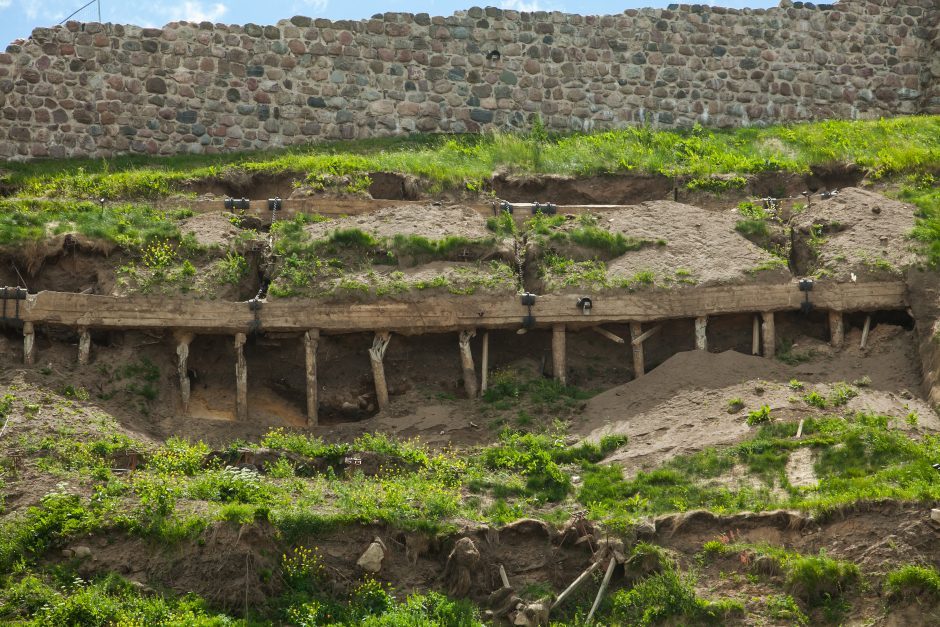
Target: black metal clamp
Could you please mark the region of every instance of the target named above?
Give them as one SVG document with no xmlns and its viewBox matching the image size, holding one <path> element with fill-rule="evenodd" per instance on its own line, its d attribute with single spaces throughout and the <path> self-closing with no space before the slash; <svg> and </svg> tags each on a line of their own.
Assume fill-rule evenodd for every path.
<svg viewBox="0 0 940 627">
<path fill-rule="evenodd" d="M 534 293 L 525 292 L 520 295 L 520 300 L 522 305 L 527 307 L 527 313 L 522 322 L 522 327 L 525 329 L 529 329 L 535 327 L 535 318 L 532 314 L 532 308 L 536 303 L 537 297 Z"/>
<path fill-rule="evenodd" d="M 593 305 L 591 297 L 580 297 L 577 301 L 576 305 L 578 309 L 580 309 L 583 315 L 590 315 Z"/>
<path fill-rule="evenodd" d="M 801 304 L 801 310 L 805 315 L 812 311 L 814 306 L 809 299 L 809 293 L 814 289 L 814 280 L 809 278 L 801 278 L 798 283 L 799 290 L 804 293 L 804 300 Z"/>
<path fill-rule="evenodd" d="M 250 205 L 249 199 L 243 197 L 239 199 L 228 197 L 223 200 L 224 208 L 229 211 L 240 210 L 247 210 Z"/>
<path fill-rule="evenodd" d="M 0 312 L 0 321 L 5 323 L 12 322 L 17 324 L 23 322 L 20 318 L 20 301 L 25 301 L 27 297 L 28 292 L 26 288 L 14 287 L 4 287 L 0 289 L 0 303 L 2 303 L 2 312 Z M 13 301 L 13 303 L 9 308 L 13 310 L 8 315 L 8 301 Z"/>
</svg>

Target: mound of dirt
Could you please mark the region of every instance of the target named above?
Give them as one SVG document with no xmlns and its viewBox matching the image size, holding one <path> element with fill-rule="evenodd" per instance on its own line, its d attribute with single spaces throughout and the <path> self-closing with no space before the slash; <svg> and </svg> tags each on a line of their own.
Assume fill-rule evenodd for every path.
<svg viewBox="0 0 940 627">
<path fill-rule="evenodd" d="M 940 420 L 928 403 L 920 398 L 914 333 L 888 324 L 873 328 L 866 351 L 858 349 L 860 331 L 854 329 L 846 335 L 846 347 L 840 352 L 817 350 L 813 360 L 793 366 L 765 358 L 728 351 L 716 354 L 700 351 L 678 353 L 641 378 L 606 391 L 589 400 L 583 412 L 584 419 L 572 425 L 572 431 L 595 441 L 606 434 L 625 434 L 630 441 L 607 461 L 622 465 L 629 474 L 649 468 L 676 456 L 697 452 L 709 446 L 728 445 L 752 436 L 755 430 L 746 424 L 746 413 L 768 404 L 775 421 L 792 421 L 825 413 L 802 402 L 802 395 L 813 390 L 827 396 L 836 382 L 852 382 L 868 376 L 870 385 L 856 387 L 858 394 L 842 408 L 847 415 L 859 410 L 895 416 L 897 427 L 908 428 L 904 419 L 911 411 L 918 413 L 918 432 L 940 431 Z M 729 399 L 741 399 L 744 409 L 729 414 Z M 805 351 L 815 345 L 814 340 L 801 339 L 794 345 Z M 790 379 L 801 381 L 804 389 L 791 389 Z"/>
<path fill-rule="evenodd" d="M 860 280 L 869 277 L 876 279 L 889 274 L 896 274 L 916 261 L 917 257 L 910 244 L 909 237 L 915 223 L 913 206 L 889 198 L 881 194 L 857 188 L 846 188 L 826 200 L 813 197 L 811 206 L 793 219 L 793 241 L 792 260 L 799 274 L 806 275 L 823 270 L 830 277 L 839 280 L 851 280 L 853 274 Z"/>
<path fill-rule="evenodd" d="M 392 238 L 398 235 L 407 235 L 419 236 L 434 240 L 450 236 L 458 236 L 470 239 L 482 239 L 492 237 L 493 233 L 486 228 L 486 221 L 479 213 L 467 207 L 459 205 L 439 206 L 430 203 L 422 207 L 411 206 L 383 208 L 373 213 L 354 216 L 312 224 L 305 227 L 306 232 L 315 239 L 321 239 L 327 237 L 329 233 L 336 230 L 357 228 L 374 236 Z"/>
<path fill-rule="evenodd" d="M 180 229 L 183 235 L 192 234 L 200 245 L 212 247 L 227 247 L 238 234 L 239 230 L 231 221 L 227 215 L 219 213 L 205 213 L 196 215 L 183 221 L 180 225 Z"/>
<path fill-rule="evenodd" d="M 665 245 L 645 246 L 639 250 L 629 252 L 607 263 L 610 277 L 629 278 L 639 272 L 652 271 L 657 284 L 676 279 L 678 270 L 680 279 L 702 285 L 751 281 L 782 282 L 792 279 L 786 267 L 760 271 L 757 268 L 766 267 L 776 261 L 774 256 L 750 242 L 735 231 L 735 213 L 726 211 L 711 211 L 698 207 L 670 201 L 656 201 L 605 212 L 600 217 L 600 224 L 624 236 L 660 242 L 665 241 Z"/>
</svg>

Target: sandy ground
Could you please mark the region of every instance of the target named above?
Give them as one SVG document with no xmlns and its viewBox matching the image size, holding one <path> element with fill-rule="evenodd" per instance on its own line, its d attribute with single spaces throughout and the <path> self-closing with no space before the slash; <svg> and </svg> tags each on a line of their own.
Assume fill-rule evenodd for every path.
<svg viewBox="0 0 940 627">
<path fill-rule="evenodd" d="M 185 235 L 191 233 L 200 245 L 211 247 L 225 247 L 229 246 L 241 230 L 233 224 L 228 215 L 219 213 L 204 213 L 185 219 L 180 225 L 181 232 Z"/>
<path fill-rule="evenodd" d="M 897 201 L 875 192 L 857 188 L 847 188 L 828 199 L 813 198 L 811 206 L 792 220 L 796 233 L 798 262 L 809 265 L 804 272 L 809 275 L 812 270 L 823 269 L 832 277 L 841 280 L 852 280 L 852 273 L 859 279 L 868 274 L 896 273 L 917 260 L 909 235 L 915 225 L 914 206 Z M 810 229 L 815 225 L 822 225 L 822 239 L 817 245 L 818 257 L 810 261 Z"/>
<path fill-rule="evenodd" d="M 311 224 L 305 227 L 306 232 L 315 239 L 325 238 L 333 230 L 357 228 L 378 237 L 393 237 L 400 234 L 421 236 L 431 239 L 440 239 L 447 236 L 460 236 L 470 239 L 480 239 L 493 237 L 493 232 L 487 229 L 485 218 L 472 209 L 459 205 L 441 206 L 429 204 L 424 207 L 392 207 L 381 209 L 373 213 L 337 219 Z"/>
<path fill-rule="evenodd" d="M 728 445 L 752 436 L 755 430 L 746 424 L 746 413 L 768 404 L 775 420 L 793 421 L 816 415 L 832 415 L 834 410 L 820 411 L 800 400 L 805 393 L 815 390 L 826 397 L 835 382 L 851 382 L 866 376 L 872 380 L 870 386 L 857 388 L 859 394 L 840 409 L 843 414 L 858 411 L 882 413 L 896 417 L 895 426 L 909 428 L 905 420 L 910 411 L 918 414 L 917 432 L 940 431 L 940 418 L 921 397 L 918 383 L 920 376 L 913 333 L 892 325 L 880 325 L 871 332 L 867 351 L 858 349 L 858 332 L 847 333 L 844 350 L 795 366 L 731 351 L 716 354 L 692 351 L 677 354 L 643 377 L 602 393 L 588 401 L 583 420 L 571 425 L 574 431 L 592 441 L 608 434 L 626 434 L 630 442 L 607 461 L 621 465 L 630 473 L 653 467 L 675 456 L 699 451 L 710 446 Z M 728 400 L 739 397 L 744 403 L 744 410 L 728 413 Z M 792 378 L 804 383 L 804 390 L 793 390 L 787 384 Z M 804 347 L 813 344 L 812 339 L 797 343 Z"/>
</svg>

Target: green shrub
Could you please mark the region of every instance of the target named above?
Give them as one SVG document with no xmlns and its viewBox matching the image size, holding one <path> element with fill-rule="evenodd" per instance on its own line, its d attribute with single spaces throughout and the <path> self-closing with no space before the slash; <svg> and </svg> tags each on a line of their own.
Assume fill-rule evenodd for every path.
<svg viewBox="0 0 940 627">
<path fill-rule="evenodd" d="M 889 572 L 884 581 L 885 592 L 892 598 L 905 597 L 921 599 L 929 598 L 933 602 L 940 600 L 940 571 L 934 567 L 909 564 L 898 568 Z"/>
<path fill-rule="evenodd" d="M 861 575 L 860 569 L 853 563 L 833 559 L 821 554 L 817 556 L 790 556 L 784 560 L 784 568 L 786 572 L 785 584 L 789 592 L 804 600 L 809 606 L 819 606 L 834 598 L 840 597 L 853 585 L 859 582 Z"/>
<path fill-rule="evenodd" d="M 744 408 L 744 403 L 742 399 L 738 397 L 734 397 L 727 401 L 727 409 L 728 413 L 736 413 Z"/>
<path fill-rule="evenodd" d="M 803 396 L 803 400 L 809 405 L 821 409 L 825 409 L 828 407 L 828 403 L 825 397 L 820 394 L 816 391 L 813 391 Z"/>
<path fill-rule="evenodd" d="M 764 424 L 772 421 L 771 410 L 768 405 L 762 405 L 759 409 L 749 412 L 747 418 L 747 424 L 750 426 L 755 426 Z"/>
<path fill-rule="evenodd" d="M 685 624 L 721 624 L 727 620 L 730 615 L 743 614 L 743 604 L 736 600 L 708 601 L 697 596 L 691 578 L 684 578 L 672 568 L 642 580 L 630 590 L 619 590 L 612 595 L 612 618 L 619 624 L 642 626 L 666 623 Z"/>
</svg>

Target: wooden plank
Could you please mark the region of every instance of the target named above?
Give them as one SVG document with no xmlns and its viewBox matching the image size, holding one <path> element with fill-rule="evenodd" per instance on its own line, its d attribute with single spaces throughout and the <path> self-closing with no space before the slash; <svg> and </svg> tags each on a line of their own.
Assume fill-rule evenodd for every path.
<svg viewBox="0 0 940 627">
<path fill-rule="evenodd" d="M 621 344 L 625 344 L 625 340 L 619 336 L 599 326 L 595 326 L 597 327 L 592 327 L 593 330 L 604 337 L 616 343 Z"/>
<path fill-rule="evenodd" d="M 383 301 L 367 303 L 332 303 L 309 299 L 284 299 L 263 303 L 259 312 L 252 311 L 247 302 L 203 301 L 191 299 L 137 296 L 125 298 L 71 293 L 45 292 L 28 296 L 20 315 L 25 322 L 92 328 L 168 328 L 211 333 L 246 332 L 253 327 L 256 312 L 263 331 L 300 333 L 315 327 L 323 333 L 348 333 L 382 328 L 405 334 L 458 331 L 467 328 L 519 328 L 527 311 L 515 294 L 472 296 L 439 295 L 424 298 L 417 302 Z M 607 323 L 644 322 L 753 311 L 768 312 L 799 309 L 803 296 L 795 282 L 781 284 L 697 287 L 667 291 L 654 289 L 635 293 L 611 291 L 592 294 L 593 308 L 588 321 L 571 303 L 570 295 L 554 294 L 539 296 L 532 312 L 539 328 L 550 328 L 559 323 L 575 329 Z M 899 281 L 818 285 L 813 293 L 814 304 L 821 308 L 854 311 L 894 310 L 907 308 L 905 283 Z"/>
<path fill-rule="evenodd" d="M 663 325 L 657 325 L 652 328 L 633 338 L 631 341 L 634 346 L 640 346 L 647 339 L 661 331 Z"/>
</svg>

